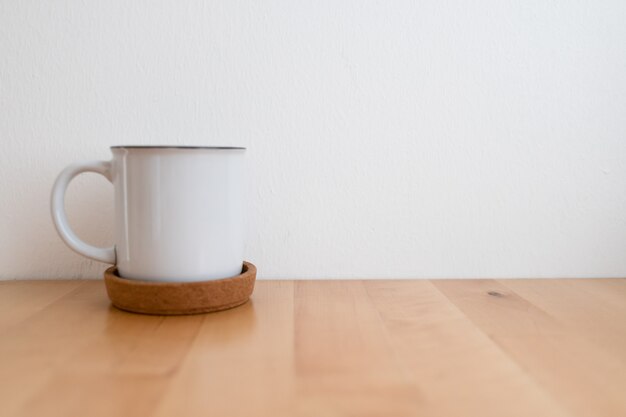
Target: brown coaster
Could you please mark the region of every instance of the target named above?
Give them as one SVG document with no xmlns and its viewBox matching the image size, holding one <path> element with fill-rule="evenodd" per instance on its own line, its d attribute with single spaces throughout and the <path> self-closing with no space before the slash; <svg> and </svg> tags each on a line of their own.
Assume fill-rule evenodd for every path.
<svg viewBox="0 0 626 417">
<path fill-rule="evenodd" d="M 256 276 L 256 267 L 248 262 L 244 262 L 241 274 L 235 277 L 197 282 L 153 282 L 125 279 L 118 276 L 116 267 L 111 267 L 105 271 L 104 277 L 108 295 L 113 305 L 120 309 L 137 313 L 160 315 L 172 315 L 193 314 L 220 311 L 238 306 L 245 303 L 253 292 Z"/>
</svg>

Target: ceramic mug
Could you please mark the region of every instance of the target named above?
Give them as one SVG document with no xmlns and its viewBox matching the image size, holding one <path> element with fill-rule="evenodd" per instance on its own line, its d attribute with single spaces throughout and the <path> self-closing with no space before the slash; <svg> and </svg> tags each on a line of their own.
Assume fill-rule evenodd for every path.
<svg viewBox="0 0 626 417">
<path fill-rule="evenodd" d="M 81 255 L 103 262 L 116 265 L 120 276 L 125 278 L 151 281 L 186 282 L 218 279 L 239 275 L 242 271 L 244 244 L 244 162 L 245 148 L 235 147 L 127 146 L 112 146 L 112 161 L 93 161 L 74 164 L 62 171 L 53 187 L 51 201 L 52 216 L 58 233 L 68 246 Z M 66 189 L 73 178 L 83 172 L 100 173 L 113 183 L 115 206 L 114 246 L 107 248 L 94 247 L 80 240 L 69 226 L 64 207 Z"/>
</svg>

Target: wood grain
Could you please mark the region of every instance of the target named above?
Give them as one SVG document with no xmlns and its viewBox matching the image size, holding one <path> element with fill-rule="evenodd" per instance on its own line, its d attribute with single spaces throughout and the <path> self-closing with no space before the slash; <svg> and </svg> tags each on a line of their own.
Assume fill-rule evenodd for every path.
<svg viewBox="0 0 626 417">
<path fill-rule="evenodd" d="M 485 280 L 455 281 L 437 281 L 436 286 L 454 303 L 503 350 L 535 379 L 538 385 L 542 387 L 574 415 L 583 416 L 623 416 L 626 409 L 626 372 L 625 355 L 614 357 L 591 342 L 584 333 L 577 330 L 575 324 L 566 320 L 559 320 L 500 283 Z M 556 294 L 551 298 L 553 304 L 559 303 L 560 294 Z M 551 281 L 540 282 L 536 285 L 545 286 L 552 285 Z M 596 316 L 595 320 L 600 324 L 602 317 Z M 620 319 L 616 313 L 615 319 Z"/>
<path fill-rule="evenodd" d="M 593 280 L 541 280 L 259 281 L 251 301 L 238 308 L 214 314 L 176 317 L 148 316 L 125 313 L 110 306 L 102 281 L 5 282 L 0 285 L 0 416 L 173 416 L 529 416 L 626 416 L 626 280 Z"/>
</svg>

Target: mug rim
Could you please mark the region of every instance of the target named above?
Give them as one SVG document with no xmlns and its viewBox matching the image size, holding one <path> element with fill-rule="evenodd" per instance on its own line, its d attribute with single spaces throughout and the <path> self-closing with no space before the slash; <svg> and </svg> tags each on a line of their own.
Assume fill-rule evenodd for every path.
<svg viewBox="0 0 626 417">
<path fill-rule="evenodd" d="M 183 145 L 115 145 L 110 147 L 110 149 L 198 149 L 221 150 L 246 150 L 246 147 L 224 146 L 205 146 Z"/>
</svg>

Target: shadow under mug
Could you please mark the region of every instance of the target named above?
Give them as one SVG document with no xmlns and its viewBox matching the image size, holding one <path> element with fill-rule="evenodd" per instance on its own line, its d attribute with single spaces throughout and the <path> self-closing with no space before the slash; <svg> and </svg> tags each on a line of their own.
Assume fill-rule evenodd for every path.
<svg viewBox="0 0 626 417">
<path fill-rule="evenodd" d="M 58 233 L 68 246 L 81 255 L 103 262 L 117 265 L 120 276 L 131 279 L 161 282 L 186 282 L 219 279 L 241 274 L 244 255 L 244 224 L 245 148 L 235 147 L 128 146 L 112 146 L 112 161 L 90 161 L 71 165 L 61 172 L 54 185 L 51 198 L 52 217 Z M 73 178 L 82 172 L 95 172 L 103 175 L 113 184 L 115 205 L 114 247 L 98 248 L 84 242 L 70 229 L 64 207 L 66 189 Z"/>
</svg>

